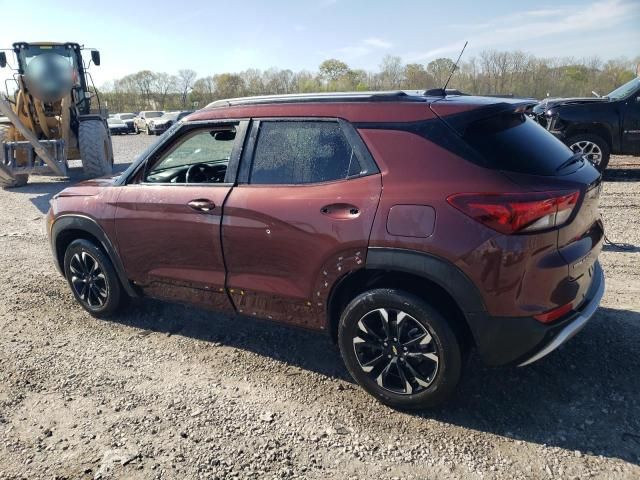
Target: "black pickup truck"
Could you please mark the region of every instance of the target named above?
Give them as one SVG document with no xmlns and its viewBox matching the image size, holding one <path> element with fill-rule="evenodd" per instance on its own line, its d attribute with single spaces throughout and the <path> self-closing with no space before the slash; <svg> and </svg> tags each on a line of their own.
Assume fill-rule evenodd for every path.
<svg viewBox="0 0 640 480">
<path fill-rule="evenodd" d="M 603 97 L 581 98 L 545 99 L 532 109 L 532 116 L 545 128 L 560 139 L 576 153 L 580 152 L 602 172 L 609 162 L 609 154 L 640 155 L 640 77 L 637 77 Z"/>
</svg>

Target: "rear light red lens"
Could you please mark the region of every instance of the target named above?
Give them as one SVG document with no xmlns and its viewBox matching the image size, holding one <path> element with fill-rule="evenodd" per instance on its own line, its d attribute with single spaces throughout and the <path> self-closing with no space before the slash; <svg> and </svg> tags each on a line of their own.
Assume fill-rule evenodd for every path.
<svg viewBox="0 0 640 480">
<path fill-rule="evenodd" d="M 571 311 L 573 307 L 573 303 L 568 303 L 568 304 L 561 306 L 541 314 L 533 316 L 534 318 L 542 323 L 548 324 L 552 322 L 565 315 Z"/>
<path fill-rule="evenodd" d="M 448 203 L 472 218 L 495 230 L 505 234 L 511 234 L 519 232 L 543 230 L 563 225 L 570 216 L 578 201 L 580 195 L 579 191 L 568 192 L 539 192 L 518 194 L 508 193 L 484 193 L 456 194 L 447 198 Z"/>
</svg>

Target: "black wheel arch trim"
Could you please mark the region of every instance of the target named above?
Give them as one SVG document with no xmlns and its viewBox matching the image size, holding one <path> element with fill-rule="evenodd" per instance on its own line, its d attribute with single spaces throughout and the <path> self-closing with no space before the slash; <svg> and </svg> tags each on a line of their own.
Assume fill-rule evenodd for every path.
<svg viewBox="0 0 640 480">
<path fill-rule="evenodd" d="M 87 216 L 75 214 L 68 214 L 57 217 L 51 228 L 50 241 L 51 247 L 58 270 L 64 275 L 64 267 L 57 251 L 57 240 L 62 233 L 71 230 L 78 230 L 83 231 L 93 236 L 100 242 L 100 246 L 104 249 L 112 263 L 114 268 L 123 287 L 129 296 L 134 297 L 139 296 L 129 281 L 122 263 L 117 251 L 100 225 L 93 219 Z"/>
<path fill-rule="evenodd" d="M 481 294 L 471 280 L 457 267 L 450 262 L 439 257 L 426 253 L 403 249 L 380 247 L 369 247 L 366 260 L 366 268 L 373 269 L 383 269 L 410 273 L 427 279 L 437 284 L 446 290 L 453 298 L 464 313 L 485 313 L 486 309 Z"/>
<path fill-rule="evenodd" d="M 475 285 L 463 271 L 449 261 L 431 254 L 404 249 L 381 247 L 368 247 L 365 268 L 408 273 L 424 278 L 436 284 L 445 290 L 459 307 L 470 330 L 477 348 L 482 357 L 487 345 L 486 337 L 483 333 L 489 316 L 481 294 Z"/>
</svg>

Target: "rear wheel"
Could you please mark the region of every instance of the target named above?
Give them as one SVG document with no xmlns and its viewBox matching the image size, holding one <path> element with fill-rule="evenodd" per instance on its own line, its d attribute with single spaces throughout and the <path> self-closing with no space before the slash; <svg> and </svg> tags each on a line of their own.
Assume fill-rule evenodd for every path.
<svg viewBox="0 0 640 480">
<path fill-rule="evenodd" d="M 610 155 L 610 149 L 608 143 L 598 135 L 589 133 L 585 134 L 580 134 L 569 138 L 565 142 L 574 153 L 582 153 L 587 160 L 592 163 L 595 168 L 602 172 L 605 170 L 608 164 Z"/>
<path fill-rule="evenodd" d="M 339 346 L 347 368 L 354 379 L 366 390 L 384 404 L 400 409 L 417 409 L 435 406 L 445 401 L 453 392 L 459 380 L 462 362 L 460 345 L 456 336 L 443 316 L 420 298 L 403 291 L 392 289 L 376 289 L 364 293 L 352 300 L 342 313 L 338 332 Z"/>
<path fill-rule="evenodd" d="M 115 313 L 122 304 L 125 298 L 119 280 L 110 260 L 103 251 L 90 241 L 83 239 L 73 241 L 66 250 L 64 260 L 64 272 L 73 294 L 80 305 L 91 314 L 97 317 L 107 317 Z"/>
<path fill-rule="evenodd" d="M 112 172 L 113 159 L 110 138 L 105 126 L 101 120 L 86 120 L 79 123 L 79 146 L 84 172 L 90 178 L 98 177 L 111 174 Z"/>
<path fill-rule="evenodd" d="M 0 187 L 5 188 L 12 188 L 22 186 L 26 184 L 28 180 L 29 176 L 28 174 L 19 174 L 14 176 L 14 179 L 10 180 L 7 180 L 0 178 Z M 6 161 L 5 156 L 3 145 L 4 141 L 8 138 L 9 130 L 10 126 L 2 124 L 0 127 L 0 163 L 3 165 L 7 165 L 8 162 Z"/>
</svg>

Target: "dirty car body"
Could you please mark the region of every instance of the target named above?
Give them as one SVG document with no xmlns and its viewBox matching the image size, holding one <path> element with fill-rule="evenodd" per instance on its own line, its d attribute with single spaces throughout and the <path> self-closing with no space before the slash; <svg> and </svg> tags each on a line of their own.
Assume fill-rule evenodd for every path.
<svg viewBox="0 0 640 480">
<path fill-rule="evenodd" d="M 326 332 L 338 341 L 349 371 L 362 386 L 384 403 L 401 408 L 419 408 L 443 402 L 458 381 L 461 354 L 474 347 L 488 365 L 528 364 L 547 355 L 583 327 L 599 304 L 605 280 L 597 259 L 605 233 L 597 210 L 602 178 L 596 170 L 524 114 L 530 102 L 467 96 L 431 97 L 394 92 L 246 98 L 217 102 L 177 123 L 120 176 L 82 183 L 62 191 L 53 201 L 49 216 L 49 232 L 55 261 L 82 305 L 97 316 L 104 311 L 85 301 L 78 289 L 85 285 L 67 265 L 70 253 L 93 255 L 79 241 L 96 245 L 96 265 L 109 262 L 117 279 L 109 284 L 129 296 L 150 296 Z M 109 288 L 98 287 L 94 303 L 111 301 L 98 296 Z"/>
</svg>

